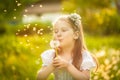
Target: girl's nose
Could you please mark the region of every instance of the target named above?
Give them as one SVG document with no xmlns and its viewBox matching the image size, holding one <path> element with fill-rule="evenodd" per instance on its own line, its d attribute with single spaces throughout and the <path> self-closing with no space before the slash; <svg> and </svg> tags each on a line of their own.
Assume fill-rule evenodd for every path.
<svg viewBox="0 0 120 80">
<path fill-rule="evenodd" d="M 57 37 L 60 37 L 61 36 L 61 32 L 60 31 L 57 33 Z"/>
</svg>

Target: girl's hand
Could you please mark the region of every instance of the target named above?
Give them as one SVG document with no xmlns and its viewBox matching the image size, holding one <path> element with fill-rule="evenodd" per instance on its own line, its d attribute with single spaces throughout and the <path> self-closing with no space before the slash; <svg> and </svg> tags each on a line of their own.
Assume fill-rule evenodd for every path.
<svg viewBox="0 0 120 80">
<path fill-rule="evenodd" d="M 53 66 L 60 69 L 63 68 L 67 68 L 69 64 L 69 62 L 63 59 L 59 56 L 55 57 L 57 58 L 54 58 L 53 62 Z"/>
</svg>

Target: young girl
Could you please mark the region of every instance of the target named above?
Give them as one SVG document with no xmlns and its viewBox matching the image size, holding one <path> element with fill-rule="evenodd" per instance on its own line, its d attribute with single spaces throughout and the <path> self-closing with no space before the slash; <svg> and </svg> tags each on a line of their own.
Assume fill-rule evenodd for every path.
<svg viewBox="0 0 120 80">
<path fill-rule="evenodd" d="M 54 39 L 59 41 L 60 43 L 59 47 L 58 48 L 58 55 L 55 54 L 55 50 L 54 49 L 48 50 L 42 53 L 41 57 L 43 62 L 43 66 L 42 67 L 39 71 L 37 76 L 37 80 L 46 80 L 50 73 L 54 73 L 55 77 L 55 80 L 89 80 L 90 78 L 90 70 L 95 67 L 96 67 L 96 63 L 95 61 L 87 49 L 84 42 L 83 32 L 81 22 L 81 18 L 78 14 L 74 13 L 73 14 L 60 16 L 53 24 L 53 28 L 54 36 L 53 34 Z"/>
</svg>

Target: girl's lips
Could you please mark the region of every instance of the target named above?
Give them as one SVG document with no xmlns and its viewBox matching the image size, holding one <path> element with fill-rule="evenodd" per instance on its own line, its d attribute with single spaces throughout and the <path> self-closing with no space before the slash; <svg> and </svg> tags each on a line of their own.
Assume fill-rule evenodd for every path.
<svg viewBox="0 0 120 80">
<path fill-rule="evenodd" d="M 63 40 L 61 39 L 57 39 L 61 42 Z"/>
</svg>

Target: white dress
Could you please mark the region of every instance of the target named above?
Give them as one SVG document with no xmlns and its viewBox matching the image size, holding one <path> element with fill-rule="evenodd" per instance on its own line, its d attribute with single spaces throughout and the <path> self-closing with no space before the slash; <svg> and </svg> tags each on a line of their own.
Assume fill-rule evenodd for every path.
<svg viewBox="0 0 120 80">
<path fill-rule="evenodd" d="M 89 70 L 95 67 L 96 65 L 96 64 L 93 59 L 89 52 L 88 51 L 84 51 L 82 55 L 83 59 L 82 63 L 80 67 L 80 70 Z M 42 62 L 43 62 L 42 66 L 46 66 L 52 63 L 52 61 L 55 55 L 55 51 L 52 49 L 45 51 L 41 54 Z M 76 80 L 69 74 L 71 73 L 69 73 L 65 70 L 64 69 L 58 70 L 57 69 L 53 72 L 55 76 L 55 80 Z M 72 62 L 71 60 L 70 63 Z"/>
</svg>

